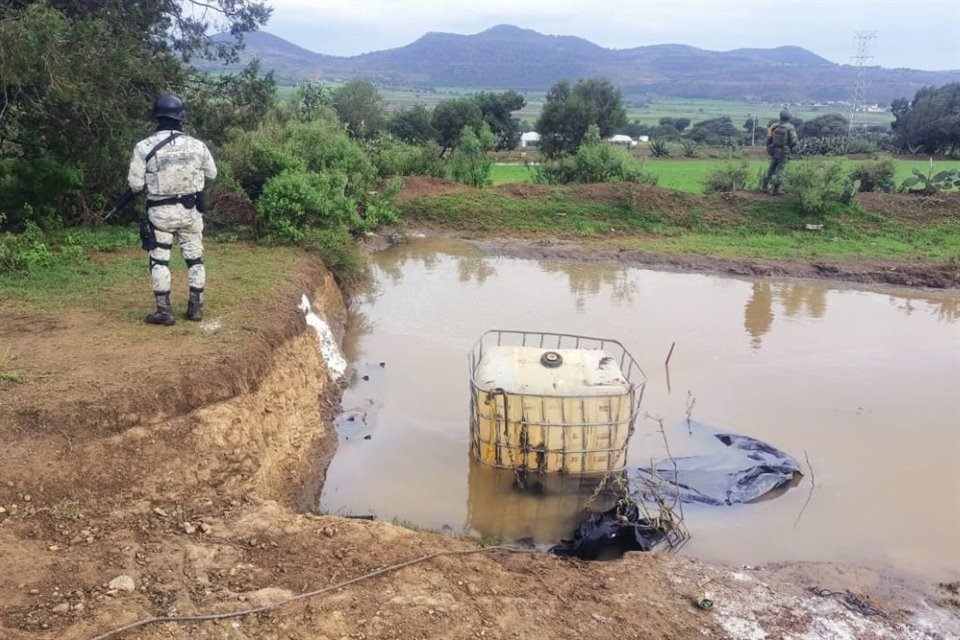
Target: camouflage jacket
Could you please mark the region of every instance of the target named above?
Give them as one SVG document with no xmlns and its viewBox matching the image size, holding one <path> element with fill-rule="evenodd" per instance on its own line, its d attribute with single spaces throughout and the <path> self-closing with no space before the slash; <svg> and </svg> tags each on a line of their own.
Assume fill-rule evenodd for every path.
<svg viewBox="0 0 960 640">
<path fill-rule="evenodd" d="M 139 192 L 146 188 L 148 198 L 155 199 L 198 193 L 204 189 L 205 179 L 214 179 L 217 174 L 217 168 L 209 150 L 203 142 L 183 133 L 160 130 L 139 142 L 134 149 L 128 173 L 128 182 L 132 191 Z M 157 144 L 169 137 L 173 133 L 179 134 L 174 140 L 160 148 L 147 163 L 146 157 Z"/>
</svg>

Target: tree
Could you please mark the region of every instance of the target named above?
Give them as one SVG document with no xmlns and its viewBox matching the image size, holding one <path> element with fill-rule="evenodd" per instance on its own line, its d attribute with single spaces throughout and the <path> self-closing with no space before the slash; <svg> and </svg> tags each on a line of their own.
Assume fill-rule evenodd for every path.
<svg viewBox="0 0 960 640">
<path fill-rule="evenodd" d="M 0 206 L 15 224 L 33 216 L 55 225 L 63 220 L 92 219 L 106 204 L 107 196 L 121 185 L 133 143 L 150 129 L 150 106 L 155 96 L 166 91 L 188 94 L 195 104 L 188 104 L 188 124 L 195 107 L 198 119 L 216 128 L 243 119 L 247 113 L 232 109 L 214 118 L 205 113 L 199 100 L 223 103 L 238 99 L 249 100 L 248 105 L 258 113 L 264 92 L 269 92 L 272 79 L 266 84 L 254 83 L 249 75 L 236 80 L 204 78 L 181 65 L 193 57 L 236 59 L 238 41 L 216 41 L 207 35 L 215 29 L 228 31 L 237 36 L 264 23 L 270 14 L 263 2 L 252 0 L 161 0 L 145 3 L 122 0 L 51 0 L 5 2 L 0 18 Z"/>
<path fill-rule="evenodd" d="M 389 121 L 387 125 L 387 130 L 398 139 L 411 144 L 421 144 L 437 138 L 437 130 L 433 127 L 431 113 L 421 104 L 417 104 L 410 108 L 396 112 Z"/>
<path fill-rule="evenodd" d="M 432 124 L 437 133 L 438 141 L 442 148 L 441 155 L 445 154 L 450 150 L 455 148 L 465 126 L 469 126 L 476 134 L 480 129 L 483 123 L 483 116 L 477 101 L 471 98 L 458 98 L 441 102 L 433 109 Z"/>
<path fill-rule="evenodd" d="M 692 121 L 688 118 L 680 118 L 664 117 L 659 119 L 659 126 L 669 125 L 676 129 L 676 131 L 681 132 L 689 126 Z"/>
<path fill-rule="evenodd" d="M 497 140 L 495 148 L 499 150 L 513 149 L 519 144 L 520 136 L 520 121 L 511 114 L 521 109 L 526 105 L 525 98 L 517 92 L 511 90 L 499 93 L 487 92 L 477 93 L 475 97 L 482 114 L 483 120 L 487 123 Z"/>
<path fill-rule="evenodd" d="M 739 139 L 741 133 L 733 124 L 730 116 L 722 116 L 695 123 L 687 135 L 687 137 L 701 144 L 718 145 L 727 143 L 733 139 Z"/>
<path fill-rule="evenodd" d="M 537 130 L 541 136 L 541 151 L 548 157 L 556 157 L 575 152 L 583 141 L 591 124 L 597 125 L 600 135 L 605 138 L 613 134 L 615 130 L 626 125 L 626 115 L 620 91 L 606 79 L 592 78 L 578 81 L 571 89 L 570 82 L 563 80 L 553 85 L 549 91 L 540 117 L 537 124 Z"/>
<path fill-rule="evenodd" d="M 382 130 L 386 119 L 383 99 L 374 85 L 367 80 L 354 80 L 337 89 L 333 95 L 333 106 L 342 122 L 346 125 L 351 136 L 355 138 L 371 138 Z"/>
<path fill-rule="evenodd" d="M 846 136 L 849 131 L 849 120 L 840 114 L 826 114 L 802 123 L 797 127 L 797 132 L 800 137 L 829 137 Z"/>
<path fill-rule="evenodd" d="M 907 106 L 904 99 L 895 100 L 893 104 L 895 119 L 893 126 L 896 142 L 903 148 L 920 149 L 927 153 L 951 153 L 960 150 L 960 83 L 949 83 L 938 88 L 926 87 L 918 90 L 912 102 Z"/>
</svg>

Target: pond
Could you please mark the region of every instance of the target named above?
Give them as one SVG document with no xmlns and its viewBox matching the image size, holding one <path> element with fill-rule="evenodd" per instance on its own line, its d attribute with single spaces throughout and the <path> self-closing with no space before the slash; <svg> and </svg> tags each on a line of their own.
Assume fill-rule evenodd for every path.
<svg viewBox="0 0 960 640">
<path fill-rule="evenodd" d="M 886 566 L 936 579 L 957 579 L 960 569 L 960 296 L 955 292 L 881 288 L 865 290 L 828 282 L 751 280 L 578 262 L 498 258 L 452 241 L 422 240 L 392 248 L 372 256 L 373 286 L 355 302 L 343 349 L 355 370 L 338 421 L 340 446 L 329 469 L 319 508 L 325 512 L 364 515 L 435 529 L 554 543 L 573 528 L 586 497 L 574 478 L 565 479 L 569 493 L 546 500 L 511 490 L 512 474 L 487 468 L 469 457 L 469 350 L 486 330 L 498 328 L 578 334 L 618 339 L 643 366 L 647 379 L 640 418 L 628 449 L 628 465 L 639 466 L 667 457 L 657 417 L 662 419 L 673 456 L 701 452 L 704 436 L 688 426 L 688 413 L 697 423 L 761 439 L 796 457 L 807 473 L 798 486 L 773 499 L 735 507 L 684 506 L 684 516 L 692 538 L 682 551 L 712 561 L 740 564 L 793 560 L 834 561 Z M 673 344 L 668 371 L 663 365 Z"/>
</svg>

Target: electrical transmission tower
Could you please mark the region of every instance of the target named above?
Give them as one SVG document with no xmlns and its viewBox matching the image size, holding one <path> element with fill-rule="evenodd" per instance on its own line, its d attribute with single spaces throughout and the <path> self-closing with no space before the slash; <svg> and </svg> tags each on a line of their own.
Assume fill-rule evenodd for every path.
<svg viewBox="0 0 960 640">
<path fill-rule="evenodd" d="M 863 106 L 865 97 L 867 81 L 866 75 L 867 64 L 873 57 L 870 53 L 871 44 L 877 37 L 877 33 L 873 31 L 858 31 L 854 33 L 855 53 L 851 59 L 851 65 L 856 66 L 856 79 L 849 121 L 848 135 L 852 134 L 857 111 Z"/>
</svg>

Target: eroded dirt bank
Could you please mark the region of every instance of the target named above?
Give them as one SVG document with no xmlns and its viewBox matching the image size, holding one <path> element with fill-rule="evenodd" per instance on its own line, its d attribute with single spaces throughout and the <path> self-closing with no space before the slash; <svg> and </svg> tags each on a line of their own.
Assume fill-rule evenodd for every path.
<svg viewBox="0 0 960 640">
<path fill-rule="evenodd" d="M 266 304 L 263 322 L 233 349 L 204 351 L 187 338 L 163 340 L 141 327 L 116 326 L 99 318 L 48 315 L 42 340 L 35 340 L 38 320 L 4 305 L 0 333 L 4 347 L 31 361 L 26 383 L 0 388 L 0 569 L 0 639 L 91 639 L 136 620 L 153 616 L 217 613 L 260 606 L 428 554 L 478 549 L 474 541 L 409 530 L 388 524 L 305 514 L 300 507 L 314 494 L 335 440 L 328 422 L 339 392 L 296 305 L 303 293 L 313 292 L 314 306 L 333 322 L 343 318 L 342 301 L 330 275 L 314 263 L 302 262 L 303 274 Z M 613 563 L 577 563 L 545 555 L 493 551 L 439 557 L 340 590 L 253 616 L 216 621 L 151 625 L 114 637 L 137 638 L 663 638 L 957 638 L 956 594 L 863 569 L 811 564 L 736 569 L 658 555 L 633 554 Z M 710 612 L 696 608 L 692 597 L 705 588 L 717 604 Z M 131 358 L 130 348 L 157 358 Z"/>
</svg>

